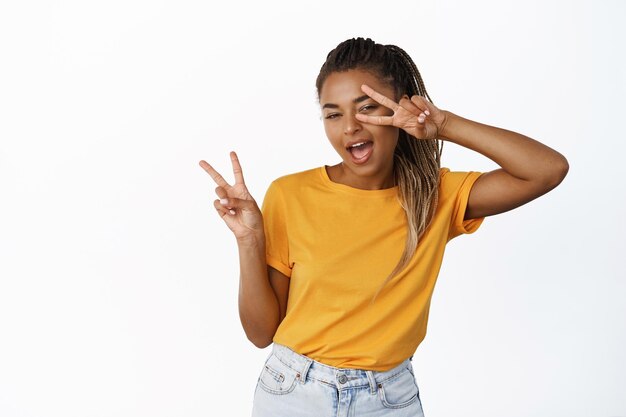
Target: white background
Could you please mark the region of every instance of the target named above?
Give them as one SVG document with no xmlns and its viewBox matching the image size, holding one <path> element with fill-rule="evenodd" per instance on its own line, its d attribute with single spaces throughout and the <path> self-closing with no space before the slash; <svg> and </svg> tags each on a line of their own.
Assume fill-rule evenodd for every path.
<svg viewBox="0 0 626 417">
<path fill-rule="evenodd" d="M 524 133 L 562 152 L 569 160 L 570 172 L 559 188 L 517 210 L 487 219 L 477 233 L 451 241 L 432 302 L 428 335 L 415 354 L 414 364 L 426 416 L 626 417 L 626 286 L 623 260 L 625 223 L 623 100 L 626 90 L 624 1 L 427 1 L 205 2 L 123 0 L 102 2 L 66 1 L 5 1 L 0 9 L 0 417 L 169 416 L 249 416 L 256 379 L 271 348 L 259 350 L 246 339 L 237 315 L 238 263 L 234 239 L 213 208 L 214 184 L 197 162 L 205 158 L 231 179 L 228 150 L 238 151 L 251 192 L 260 204 L 269 182 L 281 175 L 339 161 L 323 132 L 313 83 L 328 51 L 347 38 L 360 35 L 401 46 L 416 60 L 434 104 L 470 119 Z M 446 143 L 443 165 L 456 170 L 490 170 L 497 166 L 483 156 Z"/>
</svg>

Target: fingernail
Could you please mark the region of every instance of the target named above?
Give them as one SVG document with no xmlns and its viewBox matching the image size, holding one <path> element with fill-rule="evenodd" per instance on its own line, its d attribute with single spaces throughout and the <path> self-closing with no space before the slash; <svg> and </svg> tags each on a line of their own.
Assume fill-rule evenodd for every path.
<svg viewBox="0 0 626 417">
<path fill-rule="evenodd" d="M 427 115 L 430 115 L 430 112 L 427 110 L 426 109 L 424 113 Z"/>
<path fill-rule="evenodd" d="M 230 214 L 235 215 L 236 214 L 234 210 L 230 209 L 232 210 L 229 210 Z"/>
<path fill-rule="evenodd" d="M 226 205 L 228 204 L 228 200 L 226 199 L 221 199 L 220 202 L 222 205 Z"/>
</svg>

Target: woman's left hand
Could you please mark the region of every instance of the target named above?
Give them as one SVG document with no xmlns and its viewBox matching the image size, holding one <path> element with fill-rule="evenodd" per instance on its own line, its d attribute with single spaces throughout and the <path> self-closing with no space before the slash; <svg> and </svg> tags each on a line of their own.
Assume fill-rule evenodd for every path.
<svg viewBox="0 0 626 417">
<path fill-rule="evenodd" d="M 357 114 L 355 116 L 359 121 L 377 125 L 391 125 L 402 129 L 411 135 L 418 139 L 434 139 L 440 137 L 447 121 L 447 117 L 446 113 L 435 106 L 424 97 L 417 95 L 412 96 L 410 100 L 406 94 L 398 103 L 383 95 L 364 84 L 361 88 L 363 92 L 380 104 L 390 109 L 395 113 L 391 116 L 376 116 Z"/>
</svg>

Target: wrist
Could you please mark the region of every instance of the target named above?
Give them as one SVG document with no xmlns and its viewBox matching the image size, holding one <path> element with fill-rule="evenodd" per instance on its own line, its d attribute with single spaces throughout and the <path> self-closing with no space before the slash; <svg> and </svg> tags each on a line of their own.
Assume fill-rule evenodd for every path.
<svg viewBox="0 0 626 417">
<path fill-rule="evenodd" d="M 252 248 L 265 249 L 265 236 L 263 232 L 260 233 L 254 233 L 244 236 L 238 237 L 236 238 L 237 244 L 239 248 L 248 249 Z"/>
<path fill-rule="evenodd" d="M 459 117 L 449 111 L 443 110 L 444 117 L 439 127 L 438 132 L 439 139 L 446 140 L 451 140 L 452 137 L 451 132 L 453 128 L 455 121 L 454 119 Z"/>
</svg>

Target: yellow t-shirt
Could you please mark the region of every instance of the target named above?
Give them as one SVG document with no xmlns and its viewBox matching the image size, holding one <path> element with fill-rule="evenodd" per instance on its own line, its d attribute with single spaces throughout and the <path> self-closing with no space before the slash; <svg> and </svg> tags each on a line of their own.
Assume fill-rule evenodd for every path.
<svg viewBox="0 0 626 417">
<path fill-rule="evenodd" d="M 373 304 L 369 304 L 376 291 L 398 262 L 404 248 L 407 232 L 407 219 L 397 197 L 398 187 L 380 190 L 364 190 L 332 182 L 324 166 L 281 177 L 272 182 L 265 196 L 262 209 L 266 234 L 267 264 L 291 278 L 286 316 L 278 328 L 273 340 L 315 360 L 332 366 L 383 371 L 393 368 L 412 355 L 425 336 L 431 298 L 447 241 L 463 233 L 473 233 L 484 219 L 463 220 L 471 187 L 481 172 L 451 172 L 446 168 L 441 169 L 440 191 L 438 206 L 434 219 L 422 238 L 408 267 L 386 284 Z"/>
</svg>

